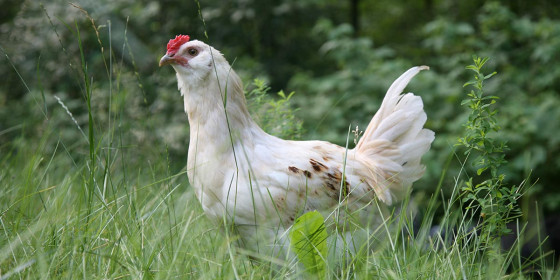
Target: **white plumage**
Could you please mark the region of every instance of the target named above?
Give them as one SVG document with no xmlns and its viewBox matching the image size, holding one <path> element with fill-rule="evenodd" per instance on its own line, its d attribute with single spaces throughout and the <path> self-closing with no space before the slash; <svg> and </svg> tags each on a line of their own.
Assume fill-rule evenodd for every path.
<svg viewBox="0 0 560 280">
<path fill-rule="evenodd" d="M 411 79 L 427 66 L 413 67 L 400 76 L 389 89 L 378 112 L 374 116 L 356 147 L 350 150 L 324 141 L 287 141 L 265 133 L 252 119 L 247 109 L 242 83 L 220 52 L 200 41 L 189 41 L 186 35 L 183 41 L 171 40 L 170 44 L 175 43 L 161 60 L 160 65 L 171 64 L 176 71 L 179 89 L 184 98 L 184 107 L 190 123 L 190 139 L 187 164 L 189 180 L 208 217 L 220 221 L 224 220 L 235 225 L 244 241 L 249 241 L 256 234 L 279 236 L 290 227 L 296 217 L 307 211 L 318 210 L 328 217 L 342 201 L 347 211 L 341 214 L 342 220 L 349 215 L 356 215 L 361 226 L 367 226 L 379 218 L 372 204 L 377 198 L 389 206 L 406 194 L 412 183 L 422 176 L 425 167 L 420 163 L 422 155 L 428 151 L 434 138 L 434 132 L 423 128 L 426 118 L 421 98 L 410 93 L 400 94 Z"/>
</svg>

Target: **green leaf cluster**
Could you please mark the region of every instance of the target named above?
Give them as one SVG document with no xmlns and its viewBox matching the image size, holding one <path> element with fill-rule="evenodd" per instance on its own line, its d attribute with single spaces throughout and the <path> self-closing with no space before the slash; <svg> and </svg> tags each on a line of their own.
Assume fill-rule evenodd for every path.
<svg viewBox="0 0 560 280">
<path fill-rule="evenodd" d="M 272 97 L 269 93 L 271 88 L 267 85 L 265 81 L 260 79 L 253 80 L 253 89 L 246 94 L 248 98 L 248 105 L 253 117 L 264 131 L 276 136 L 286 139 L 299 139 L 304 132 L 303 125 L 303 121 L 297 118 L 295 114 L 298 109 L 294 109 L 291 102 L 295 92 L 291 92 L 287 95 L 281 90 L 276 94 L 277 98 Z"/>
<path fill-rule="evenodd" d="M 504 158 L 507 147 L 505 142 L 496 139 L 492 133 L 500 130 L 497 118 L 498 110 L 493 108 L 499 98 L 495 96 L 485 96 L 484 91 L 484 82 L 496 74 L 496 71 L 486 75 L 482 72 L 482 68 L 489 59 L 473 56 L 473 64 L 465 68 L 474 72 L 474 79 L 464 84 L 464 88 L 471 85 L 472 89 L 468 92 L 467 98 L 460 103 L 470 109 L 468 120 L 464 125 L 465 129 L 464 136 L 458 139 L 458 145 L 466 148 L 464 154 L 468 157 L 475 156 L 475 160 L 471 163 L 476 170 L 477 177 L 476 181 L 483 180 L 479 183 L 473 183 L 473 177 L 469 176 L 462 189 L 463 193 L 463 202 L 467 203 L 469 209 L 478 209 L 483 220 L 481 225 L 483 238 L 499 237 L 510 232 L 506 225 L 517 216 L 511 214 L 518 214 L 517 201 L 521 194 L 516 187 L 504 184 L 505 175 L 498 170 L 506 162 Z M 482 176 L 488 169 L 490 174 L 486 178 Z"/>
</svg>

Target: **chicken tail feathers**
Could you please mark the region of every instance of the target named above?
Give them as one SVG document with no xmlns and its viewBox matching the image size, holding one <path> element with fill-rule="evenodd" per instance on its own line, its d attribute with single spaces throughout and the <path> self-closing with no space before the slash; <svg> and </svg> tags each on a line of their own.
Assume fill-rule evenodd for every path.
<svg viewBox="0 0 560 280">
<path fill-rule="evenodd" d="M 372 119 L 356 147 L 356 159 L 362 163 L 365 168 L 361 173 L 363 180 L 372 187 L 380 200 L 389 205 L 400 199 L 406 194 L 413 182 L 421 178 L 426 167 L 420 163 L 421 158 L 429 149 L 434 138 L 434 132 L 423 127 L 427 118 L 426 114 L 423 109 L 423 103 L 421 98 L 411 93 L 402 94 L 403 90 L 413 77 L 421 71 L 430 68 L 426 66 L 418 66 L 410 69 L 393 82 L 386 95 L 378 111 Z"/>
</svg>

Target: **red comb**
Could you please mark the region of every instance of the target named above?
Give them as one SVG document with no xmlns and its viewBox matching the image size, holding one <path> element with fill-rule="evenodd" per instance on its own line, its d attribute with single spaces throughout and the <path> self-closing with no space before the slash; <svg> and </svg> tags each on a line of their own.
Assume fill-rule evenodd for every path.
<svg viewBox="0 0 560 280">
<path fill-rule="evenodd" d="M 167 45 L 167 53 L 169 54 L 173 54 L 177 52 L 181 45 L 182 45 L 190 40 L 190 37 L 187 35 L 178 35 L 173 39 L 169 40 L 168 44 Z"/>
</svg>

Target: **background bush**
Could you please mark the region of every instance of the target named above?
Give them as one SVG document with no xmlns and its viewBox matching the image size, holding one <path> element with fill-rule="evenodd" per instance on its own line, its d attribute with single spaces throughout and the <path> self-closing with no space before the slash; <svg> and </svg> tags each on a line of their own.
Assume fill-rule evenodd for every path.
<svg viewBox="0 0 560 280">
<path fill-rule="evenodd" d="M 303 139 L 316 138 L 344 144 L 349 125 L 365 128 L 391 82 L 409 67 L 422 64 L 431 66 L 431 71 L 422 74 L 410 84 L 409 89 L 422 96 L 428 116 L 427 126 L 436 132 L 436 141 L 424 160 L 428 168 L 425 177 L 414 186 L 417 193 L 432 194 L 468 114 L 457 109 L 465 94 L 462 84 L 469 78 L 464 66 L 469 64 L 473 53 L 491 58 L 487 67 L 499 73 L 487 85 L 486 91 L 501 98 L 499 110 L 503 119 L 499 138 L 509 145 L 506 158 L 510 163 L 502 168 L 508 182 L 518 183 L 530 175 L 534 184 L 522 204 L 528 209 L 536 199 L 546 212 L 558 212 L 560 208 L 560 190 L 556 178 L 560 165 L 560 19 L 560 5 L 555 1 L 418 1 L 268 1 L 201 1 L 199 14 L 197 1 L 130 1 L 126 0 L 76 1 L 84 10 L 59 0 L 46 2 L 3 0 L 0 33 L 3 61 L 0 65 L 0 151 L 2 156 L 20 152 L 40 142 L 46 132 L 55 134 L 45 146 L 45 153 L 52 152 L 57 141 L 66 144 L 65 148 L 75 161 L 88 152 L 85 138 L 55 96 L 59 98 L 82 128 L 86 127 L 88 115 L 85 103 L 78 43 L 75 32 L 79 28 L 89 75 L 94 83 L 92 95 L 96 129 L 102 131 L 113 123 L 122 143 L 139 162 L 167 155 L 171 171 L 179 171 L 185 165 L 188 140 L 188 126 L 172 68 L 157 68 L 157 62 L 170 38 L 180 33 L 206 41 L 224 53 L 251 91 L 254 77 L 266 81 L 274 91 L 297 92 L 289 101 L 297 108 L 296 115 L 304 124 L 293 137 L 304 131 Z M 458 160 L 452 160 L 450 171 L 460 168 Z M 453 179 L 445 177 L 446 183 L 452 183 Z M 299 126 L 298 120 L 289 121 Z"/>
</svg>

